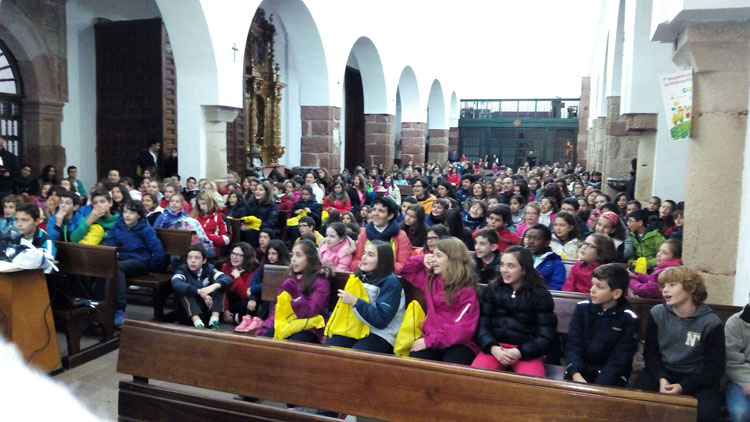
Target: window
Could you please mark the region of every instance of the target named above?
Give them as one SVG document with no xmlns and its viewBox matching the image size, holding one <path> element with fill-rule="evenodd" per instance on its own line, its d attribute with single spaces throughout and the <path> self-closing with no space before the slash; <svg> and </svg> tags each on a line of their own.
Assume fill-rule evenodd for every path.
<svg viewBox="0 0 750 422">
<path fill-rule="evenodd" d="M 19 157 L 21 153 L 22 109 L 21 105 L 22 93 L 22 87 L 19 76 L 17 65 L 15 60 L 5 45 L 0 40 L 0 134 L 5 140 L 5 148 Z"/>
</svg>

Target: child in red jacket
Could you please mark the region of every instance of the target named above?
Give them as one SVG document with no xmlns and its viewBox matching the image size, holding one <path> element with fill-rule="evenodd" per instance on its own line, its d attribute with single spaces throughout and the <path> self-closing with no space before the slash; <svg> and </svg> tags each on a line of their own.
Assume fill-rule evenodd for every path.
<svg viewBox="0 0 750 422">
<path fill-rule="evenodd" d="M 592 234 L 587 237 L 579 250 L 579 259 L 570 272 L 561 290 L 574 292 L 589 293 L 591 289 L 592 281 L 592 271 L 601 265 L 614 262 L 616 254 L 612 239 L 602 234 Z"/>
<path fill-rule="evenodd" d="M 220 255 L 222 247 L 229 244 L 230 238 L 222 214 L 218 211 L 219 206 L 211 193 L 206 190 L 198 196 L 196 209 L 200 210 L 196 214 L 195 218 L 201 225 L 206 235 L 213 245 L 216 257 Z"/>
<path fill-rule="evenodd" d="M 519 236 L 508 228 L 508 226 L 512 225 L 512 214 L 509 207 L 504 205 L 500 205 L 492 208 L 487 217 L 487 226 L 481 229 L 477 229 L 472 235 L 474 239 L 481 230 L 487 228 L 495 230 L 498 234 L 499 237 L 498 250 L 502 253 L 511 246 L 519 245 L 521 240 Z"/>
<path fill-rule="evenodd" d="M 251 292 L 250 283 L 259 267 L 258 261 L 255 258 L 254 252 L 251 246 L 245 242 L 238 242 L 233 247 L 230 254 L 229 261 L 223 264 L 222 271 L 225 274 L 233 278 L 233 282 L 227 289 L 224 299 L 224 321 L 241 325 L 243 324 L 248 325 L 252 320 L 251 315 L 255 315 L 260 304 L 257 301 L 251 300 Z M 256 328 L 260 326 L 259 323 Z"/>
</svg>

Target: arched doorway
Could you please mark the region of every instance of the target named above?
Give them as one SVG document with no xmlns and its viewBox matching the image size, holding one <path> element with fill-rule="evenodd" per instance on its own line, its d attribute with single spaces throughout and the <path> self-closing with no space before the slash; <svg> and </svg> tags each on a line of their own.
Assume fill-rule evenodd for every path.
<svg viewBox="0 0 750 422">
<path fill-rule="evenodd" d="M 364 97 L 361 74 L 358 69 L 347 65 L 345 73 L 344 83 L 345 97 L 345 158 L 344 163 L 346 168 L 353 171 L 356 166 L 364 164 L 365 158 L 365 148 L 364 150 L 365 136 Z M 356 58 L 350 55 L 350 63 L 353 59 L 356 63 Z"/>
<path fill-rule="evenodd" d="M 5 148 L 17 156 L 21 157 L 23 149 L 22 146 L 22 112 L 21 101 L 23 98 L 23 89 L 18 70 L 16 61 L 4 43 L 0 42 L 0 135 L 5 141 Z"/>
</svg>

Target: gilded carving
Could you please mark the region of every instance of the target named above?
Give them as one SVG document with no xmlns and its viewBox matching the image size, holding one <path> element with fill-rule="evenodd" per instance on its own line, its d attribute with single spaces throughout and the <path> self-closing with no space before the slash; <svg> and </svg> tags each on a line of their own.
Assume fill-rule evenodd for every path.
<svg viewBox="0 0 750 422">
<path fill-rule="evenodd" d="M 245 81 L 244 110 L 247 124 L 245 126 L 246 152 L 248 156 L 248 167 L 252 167 L 250 153 L 252 148 L 256 147 L 260 152 L 262 160 L 265 165 L 276 163 L 285 152 L 285 148 L 281 146 L 281 112 L 280 105 L 282 96 L 281 91 L 286 85 L 279 82 L 279 65 L 274 62 L 274 38 L 276 31 L 273 22 L 273 14 L 266 21 L 264 9 L 258 9 L 251 26 L 245 50 Z"/>
</svg>

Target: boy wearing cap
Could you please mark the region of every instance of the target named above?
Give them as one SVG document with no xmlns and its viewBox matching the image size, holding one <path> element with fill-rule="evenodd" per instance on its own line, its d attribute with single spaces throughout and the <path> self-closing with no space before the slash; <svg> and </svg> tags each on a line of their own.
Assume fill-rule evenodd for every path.
<svg viewBox="0 0 750 422">
<path fill-rule="evenodd" d="M 372 221 L 361 229 L 357 242 L 355 255 L 350 264 L 350 268 L 353 272 L 358 268 L 366 245 L 370 240 L 381 240 L 391 244 L 394 251 L 395 265 L 395 274 L 400 274 L 402 267 L 411 255 L 411 244 L 406 234 L 395 220 L 399 213 L 399 208 L 392 199 L 385 197 L 375 199 L 372 209 Z"/>
</svg>

